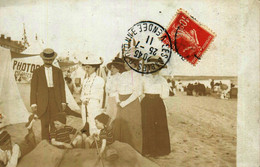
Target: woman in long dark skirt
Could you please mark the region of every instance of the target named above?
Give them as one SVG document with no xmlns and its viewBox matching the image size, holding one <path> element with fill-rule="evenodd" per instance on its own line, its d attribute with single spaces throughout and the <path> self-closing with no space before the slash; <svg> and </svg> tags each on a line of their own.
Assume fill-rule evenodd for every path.
<svg viewBox="0 0 260 167">
<path fill-rule="evenodd" d="M 117 98 L 118 104 L 117 116 L 113 124 L 114 134 L 115 139 L 129 144 L 137 151 L 142 154 L 142 132 L 141 107 L 139 97 L 141 94 L 142 85 L 141 84 L 141 75 L 130 69 L 130 68 L 126 63 L 124 68 L 128 71 L 123 72 L 118 80 L 118 84 L 117 88 L 118 96 Z M 132 59 L 136 63 L 138 63 L 138 60 Z"/>
<path fill-rule="evenodd" d="M 111 119 L 110 123 L 112 123 L 116 117 L 117 113 L 117 101 L 116 103 L 117 90 L 119 83 L 118 81 L 120 78 L 121 73 L 125 71 L 124 65 L 124 61 L 121 59 L 117 57 L 115 57 L 115 59 L 111 62 L 107 64 L 107 68 L 111 71 L 111 75 L 108 75 L 107 80 L 106 87 L 106 103 L 105 108 L 106 106 L 106 111 L 107 115 L 109 115 Z"/>
<path fill-rule="evenodd" d="M 142 120 L 143 142 L 143 152 L 142 150 L 143 155 L 155 156 L 159 156 L 166 155 L 170 153 L 170 140 L 167 121 L 166 110 L 163 100 L 169 96 L 169 87 L 167 83 L 166 79 L 159 75 L 159 71 L 154 73 L 150 74 L 143 77 L 143 90 L 145 95 L 141 102 L 142 116 Z"/>
</svg>

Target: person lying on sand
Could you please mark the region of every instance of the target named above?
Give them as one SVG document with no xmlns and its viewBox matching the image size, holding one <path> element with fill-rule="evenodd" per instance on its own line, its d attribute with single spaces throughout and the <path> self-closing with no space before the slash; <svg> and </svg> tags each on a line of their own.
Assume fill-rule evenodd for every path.
<svg viewBox="0 0 260 167">
<path fill-rule="evenodd" d="M 75 147 L 80 148 L 82 144 L 82 136 L 79 134 L 78 134 L 76 129 L 70 126 L 67 126 L 66 123 L 66 115 L 63 113 L 58 113 L 53 120 L 54 122 L 55 130 L 51 131 L 50 135 L 51 139 L 51 144 L 58 147 L 59 148 L 71 148 Z"/>
</svg>

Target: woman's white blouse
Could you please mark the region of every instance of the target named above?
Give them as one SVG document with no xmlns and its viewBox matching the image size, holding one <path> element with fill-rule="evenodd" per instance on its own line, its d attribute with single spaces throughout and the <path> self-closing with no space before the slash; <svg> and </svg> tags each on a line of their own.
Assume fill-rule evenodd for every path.
<svg viewBox="0 0 260 167">
<path fill-rule="evenodd" d="M 116 96 L 117 90 L 117 86 L 118 88 L 119 83 L 118 81 L 120 77 L 120 73 L 119 73 L 112 75 L 108 76 L 106 84 L 106 92 L 109 97 L 113 97 Z"/>
<path fill-rule="evenodd" d="M 100 77 L 96 75 L 95 71 L 93 74 L 92 74 L 88 77 L 84 79 L 83 84 L 81 95 L 81 99 L 83 102 L 89 100 L 93 99 L 102 101 L 103 100 L 104 86 L 104 82 L 103 78 Z"/>
<path fill-rule="evenodd" d="M 120 75 L 118 82 L 118 93 L 122 95 L 132 94 L 132 93 L 136 92 L 140 94 L 141 92 L 141 74 L 138 73 L 132 70 L 124 72 Z"/>
<path fill-rule="evenodd" d="M 164 99 L 168 97 L 169 95 L 169 89 L 170 89 L 169 85 L 164 77 L 160 76 L 161 75 L 156 75 L 148 74 L 143 77 L 143 89 L 144 93 L 149 94 L 159 94 L 162 99 Z"/>
<path fill-rule="evenodd" d="M 118 80 L 117 93 L 120 95 L 126 95 L 131 94 L 131 95 L 125 102 L 126 105 L 130 103 L 140 96 L 142 91 L 142 85 L 141 74 L 138 73 L 132 70 L 124 72 L 123 72 L 120 76 Z"/>
</svg>

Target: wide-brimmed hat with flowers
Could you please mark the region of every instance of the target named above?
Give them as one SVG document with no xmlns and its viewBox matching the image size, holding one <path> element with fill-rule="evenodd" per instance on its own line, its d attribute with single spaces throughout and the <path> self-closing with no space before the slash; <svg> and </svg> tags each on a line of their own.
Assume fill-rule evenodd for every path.
<svg viewBox="0 0 260 167">
<path fill-rule="evenodd" d="M 55 59 L 57 57 L 57 53 L 55 52 L 54 51 L 54 50 L 50 48 L 47 48 L 43 50 L 44 51 L 40 53 L 41 58 L 44 59 L 48 60 Z"/>
<path fill-rule="evenodd" d="M 103 59 L 104 58 L 100 57 L 99 58 L 94 56 L 88 57 L 89 56 L 86 57 L 82 60 L 81 61 L 82 65 L 100 65 L 103 63 Z"/>
</svg>

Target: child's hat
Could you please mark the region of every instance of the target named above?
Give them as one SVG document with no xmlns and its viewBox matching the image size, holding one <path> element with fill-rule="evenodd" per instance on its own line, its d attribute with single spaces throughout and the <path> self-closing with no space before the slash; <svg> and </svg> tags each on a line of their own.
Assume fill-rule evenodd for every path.
<svg viewBox="0 0 260 167">
<path fill-rule="evenodd" d="M 59 114 L 55 115 L 53 121 L 58 121 L 64 124 L 66 124 L 66 114 L 64 113 L 57 113 Z"/>
<path fill-rule="evenodd" d="M 99 115 L 94 118 L 105 125 L 107 125 L 110 118 L 109 116 L 103 113 Z"/>
</svg>

